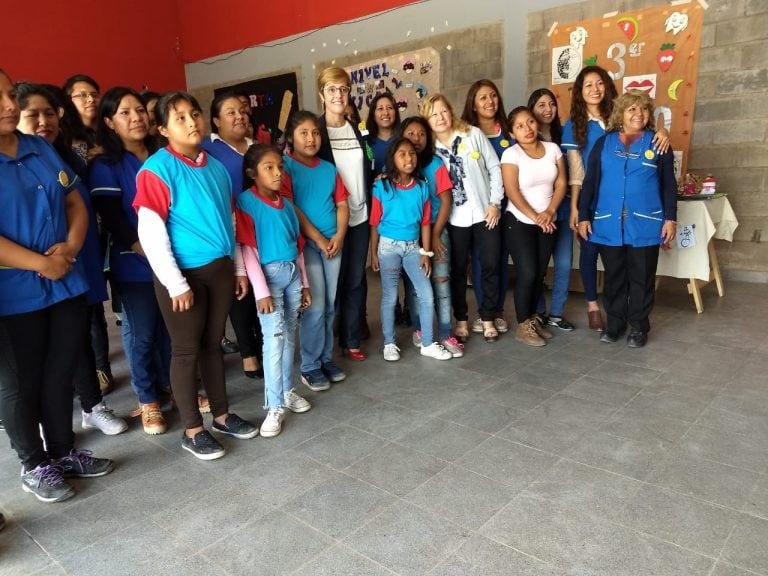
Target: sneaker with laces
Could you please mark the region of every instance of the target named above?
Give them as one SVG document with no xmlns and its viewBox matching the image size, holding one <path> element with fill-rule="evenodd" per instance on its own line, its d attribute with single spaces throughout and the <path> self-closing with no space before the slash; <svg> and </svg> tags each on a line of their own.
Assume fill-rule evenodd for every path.
<svg viewBox="0 0 768 576">
<path fill-rule="evenodd" d="M 186 431 L 182 433 L 182 448 L 190 452 L 197 458 L 203 460 L 213 460 L 225 456 L 225 450 L 221 444 L 206 429 L 195 434 L 194 438 L 187 437 Z"/>
<path fill-rule="evenodd" d="M 301 372 L 301 382 L 308 388 L 313 391 L 324 391 L 330 389 L 330 383 L 326 376 L 321 369 L 316 369 L 306 372 Z"/>
<path fill-rule="evenodd" d="M 311 405 L 309 401 L 297 394 L 293 389 L 288 392 L 284 393 L 283 397 L 284 403 L 284 407 L 295 413 L 304 413 L 311 409 Z"/>
<path fill-rule="evenodd" d="M 107 435 L 116 435 L 126 431 L 128 427 L 126 422 L 121 418 L 115 416 L 112 410 L 108 408 L 103 401 L 92 408 L 90 413 L 82 411 L 82 429 L 97 429 Z"/>
<path fill-rule="evenodd" d="M 427 346 L 422 345 L 419 353 L 423 356 L 429 357 L 438 360 L 449 360 L 453 357 L 451 353 L 447 350 L 440 344 L 435 342 Z"/>
<path fill-rule="evenodd" d="M 400 360 L 400 350 L 395 343 L 385 344 L 383 351 L 384 360 L 392 362 Z"/>
<path fill-rule="evenodd" d="M 267 416 L 261 426 L 260 430 L 261 436 L 267 438 L 276 436 L 281 433 L 282 422 L 285 416 L 285 410 L 282 408 L 271 408 L 268 412 Z"/>
<path fill-rule="evenodd" d="M 344 371 L 334 363 L 331 361 L 322 363 L 321 369 L 323 373 L 331 383 L 337 383 L 342 381 L 346 379 L 346 375 Z"/>
<path fill-rule="evenodd" d="M 564 318 L 555 316 L 549 316 L 546 321 L 549 326 L 553 326 L 563 331 L 573 331 L 575 328 L 575 326 Z"/>
<path fill-rule="evenodd" d="M 158 402 L 154 402 L 140 405 L 142 425 L 145 433 L 149 435 L 156 435 L 165 433 L 166 429 L 166 425 L 165 420 Z"/>
<path fill-rule="evenodd" d="M 211 428 L 215 431 L 232 436 L 239 439 L 249 439 L 258 435 L 259 431 L 255 425 L 241 418 L 235 414 L 229 413 L 224 424 L 220 424 L 214 420 Z"/>
<path fill-rule="evenodd" d="M 464 345 L 459 342 L 453 335 L 441 342 L 442 346 L 449 352 L 450 352 L 453 358 L 458 358 L 463 357 L 464 353 Z"/>
<path fill-rule="evenodd" d="M 92 452 L 88 450 L 78 450 L 73 448 L 69 455 L 54 461 L 52 463 L 61 468 L 63 477 L 71 477 L 88 478 L 104 476 L 113 470 L 114 464 L 112 460 L 103 458 L 96 458 L 92 456 Z"/>
<path fill-rule="evenodd" d="M 472 325 L 472 332 L 474 333 L 478 333 L 482 334 L 484 331 L 483 323 L 482 319 L 478 317 L 479 318 L 476 318 Z"/>
<path fill-rule="evenodd" d="M 75 493 L 74 489 L 69 483 L 64 480 L 61 467 L 49 463 L 47 464 L 42 464 L 32 470 L 26 471 L 22 467 L 21 476 L 22 490 L 32 494 L 39 500 L 46 503 L 59 502 L 72 497 Z"/>
<path fill-rule="evenodd" d="M 413 332 L 412 337 L 412 342 L 415 347 L 420 348 L 422 344 L 422 332 L 419 330 Z"/>
<path fill-rule="evenodd" d="M 495 317 L 494 320 L 494 325 L 498 333 L 504 333 L 508 332 L 509 327 L 507 321 L 502 317 Z"/>
</svg>

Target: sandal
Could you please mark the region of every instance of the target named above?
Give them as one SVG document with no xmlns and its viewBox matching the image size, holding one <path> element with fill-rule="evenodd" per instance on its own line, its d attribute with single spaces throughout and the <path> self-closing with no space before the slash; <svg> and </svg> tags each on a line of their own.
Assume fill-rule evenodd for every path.
<svg viewBox="0 0 768 576">
<path fill-rule="evenodd" d="M 463 344 L 467 342 L 469 335 L 468 325 L 467 321 L 457 321 L 454 333 L 455 336 L 458 341 Z"/>
<path fill-rule="evenodd" d="M 498 338 L 498 332 L 495 326 L 493 321 L 483 321 L 483 335 L 486 342 L 490 343 L 495 342 Z"/>
</svg>

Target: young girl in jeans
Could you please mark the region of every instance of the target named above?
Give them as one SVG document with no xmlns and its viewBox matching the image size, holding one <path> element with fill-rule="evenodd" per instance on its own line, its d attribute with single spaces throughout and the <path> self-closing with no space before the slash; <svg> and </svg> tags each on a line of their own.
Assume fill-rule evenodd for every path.
<svg viewBox="0 0 768 576">
<path fill-rule="evenodd" d="M 387 151 L 385 176 L 374 184 L 370 223 L 371 227 L 371 261 L 373 270 L 381 272 L 382 291 L 381 306 L 381 321 L 384 334 L 384 359 L 388 361 L 400 360 L 400 350 L 395 343 L 394 324 L 394 314 L 400 273 L 403 268 L 416 289 L 422 330 L 421 355 L 441 360 L 451 359 L 453 355 L 433 339 L 434 299 L 430 281 L 431 267 L 431 212 L 428 187 L 419 170 L 416 149 L 408 138 L 398 137 Z"/>
<path fill-rule="evenodd" d="M 314 391 L 327 390 L 332 383 L 343 381 L 347 375 L 332 361 L 334 313 L 342 250 L 349 220 L 348 193 L 336 169 L 332 164 L 316 157 L 322 140 L 317 117 L 309 111 L 296 111 L 289 119 L 286 129 L 286 139 L 293 152 L 283 157 L 285 171 L 281 193 L 294 203 L 302 234 L 306 239 L 303 250 L 305 267 L 314 296 L 312 303 L 300 317 L 301 355 L 300 370 L 302 383 Z"/>
<path fill-rule="evenodd" d="M 202 112 L 195 98 L 185 92 L 168 92 L 155 105 L 159 133 L 170 143 L 146 160 L 137 176 L 137 192 L 133 204 L 138 213 L 138 236 L 154 274 L 155 294 L 171 338 L 171 387 L 185 427 L 181 447 L 204 461 L 224 456 L 224 448 L 204 427 L 198 405 L 196 378 L 198 369 L 209 400 L 214 419 L 213 430 L 242 439 L 252 438 L 259 433 L 256 427 L 228 411 L 223 356 L 220 344 L 233 293 L 243 299 L 248 289 L 240 248 L 235 246 L 231 200 L 231 182 L 224 166 L 201 149 L 204 127 Z"/>
<path fill-rule="evenodd" d="M 270 145 L 256 144 L 247 151 L 244 159 L 245 185 L 251 187 L 237 198 L 237 239 L 242 243 L 247 274 L 253 286 L 264 338 L 263 357 L 265 376 L 265 399 L 268 412 L 260 430 L 263 437 L 272 437 L 280 434 L 286 408 L 296 413 L 307 412 L 311 407 L 310 403 L 293 391 L 293 364 L 296 328 L 299 311 L 311 306 L 311 297 L 306 276 L 298 218 L 292 204 L 279 194 L 283 184 L 283 161 L 279 150 Z"/>
</svg>

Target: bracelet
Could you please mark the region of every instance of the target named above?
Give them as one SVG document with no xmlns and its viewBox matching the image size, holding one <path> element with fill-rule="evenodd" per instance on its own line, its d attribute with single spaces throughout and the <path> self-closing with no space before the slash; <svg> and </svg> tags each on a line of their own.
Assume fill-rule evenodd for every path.
<svg viewBox="0 0 768 576">
<path fill-rule="evenodd" d="M 423 256 L 433 257 L 434 256 L 434 252 L 432 251 L 426 251 L 424 248 L 420 247 L 419 250 L 419 254 Z"/>
</svg>

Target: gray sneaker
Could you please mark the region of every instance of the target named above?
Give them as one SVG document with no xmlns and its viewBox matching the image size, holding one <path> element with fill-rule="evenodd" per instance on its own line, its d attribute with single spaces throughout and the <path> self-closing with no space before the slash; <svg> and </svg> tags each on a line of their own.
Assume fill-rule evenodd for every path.
<svg viewBox="0 0 768 576">
<path fill-rule="evenodd" d="M 42 464 L 32 470 L 26 471 L 22 468 L 21 476 L 22 490 L 32 494 L 40 501 L 48 503 L 64 501 L 75 495 L 75 492 L 72 486 L 64 480 L 61 467 L 49 463 L 47 464 Z"/>
<path fill-rule="evenodd" d="M 294 413 L 304 413 L 311 409 L 311 404 L 304 398 L 297 394 L 293 389 L 288 392 L 284 393 L 283 398 L 284 402 L 284 406 Z"/>
<path fill-rule="evenodd" d="M 62 470 L 63 477 L 74 477 L 87 478 L 103 476 L 111 472 L 114 467 L 113 461 L 108 459 L 93 457 L 91 451 L 85 450 L 78 450 L 73 448 L 68 456 L 59 459 L 53 462 Z"/>
</svg>

